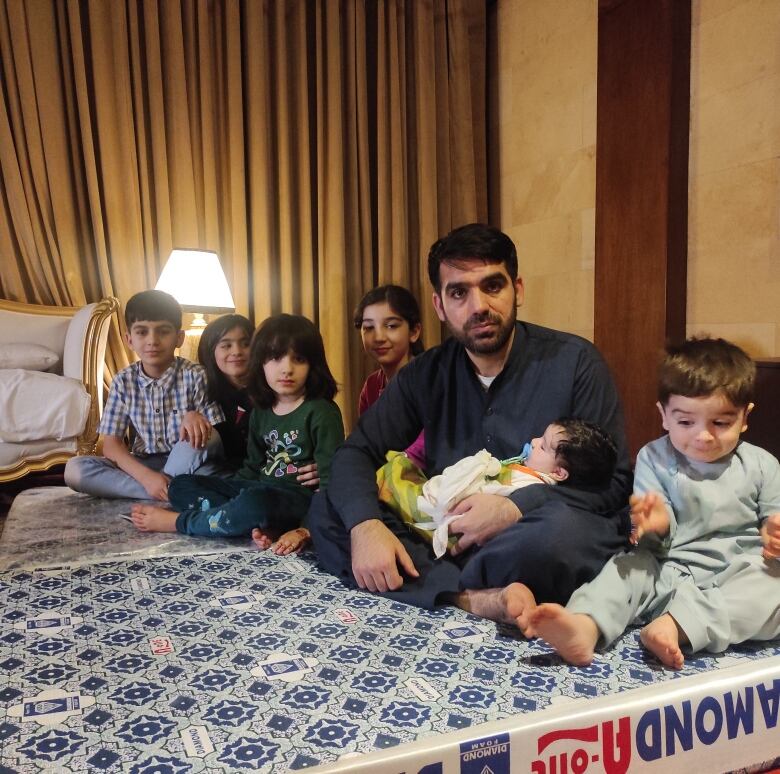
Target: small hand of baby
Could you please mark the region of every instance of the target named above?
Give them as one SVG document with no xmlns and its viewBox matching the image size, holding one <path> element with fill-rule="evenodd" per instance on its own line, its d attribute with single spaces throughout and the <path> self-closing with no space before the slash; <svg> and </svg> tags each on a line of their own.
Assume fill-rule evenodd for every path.
<svg viewBox="0 0 780 774">
<path fill-rule="evenodd" d="M 767 561 L 780 559 L 780 511 L 769 515 L 761 529 L 761 537 L 763 545 L 763 550 L 762 555 Z"/>
<path fill-rule="evenodd" d="M 669 532 L 670 520 L 667 508 L 662 498 L 656 492 L 649 492 L 642 495 L 632 495 L 630 499 L 632 531 L 630 541 L 633 545 L 637 545 L 642 536 L 647 533 L 652 533 L 664 536 Z"/>
</svg>

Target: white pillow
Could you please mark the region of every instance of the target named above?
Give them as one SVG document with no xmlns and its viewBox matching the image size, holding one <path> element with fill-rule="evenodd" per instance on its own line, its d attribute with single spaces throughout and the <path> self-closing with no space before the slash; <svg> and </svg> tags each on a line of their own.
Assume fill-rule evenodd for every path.
<svg viewBox="0 0 780 774">
<path fill-rule="evenodd" d="M 60 359 L 57 353 L 41 345 L 29 343 L 8 343 L 0 345 L 0 369 L 24 369 L 36 371 L 46 371 L 56 365 Z"/>
<path fill-rule="evenodd" d="M 60 440 L 80 435 L 85 426 L 90 406 L 91 399 L 83 384 L 78 380 L 54 374 L 20 369 L 7 369 L 0 371 L 0 441 L 14 443 L 51 439 Z"/>
</svg>

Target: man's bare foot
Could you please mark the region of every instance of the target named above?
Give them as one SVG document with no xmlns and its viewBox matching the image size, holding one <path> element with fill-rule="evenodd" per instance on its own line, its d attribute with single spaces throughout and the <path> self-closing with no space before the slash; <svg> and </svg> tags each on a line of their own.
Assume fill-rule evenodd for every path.
<svg viewBox="0 0 780 774">
<path fill-rule="evenodd" d="M 528 587 L 520 583 L 512 583 L 501 591 L 507 615 L 528 639 L 536 636 L 530 624 L 530 615 L 536 607 L 536 601 L 534 595 Z"/>
<path fill-rule="evenodd" d="M 173 511 L 157 506 L 145 504 L 135 504 L 132 506 L 130 519 L 139 531 L 150 532 L 176 532 L 176 520 L 179 514 Z"/>
<path fill-rule="evenodd" d="M 526 636 L 533 636 L 526 634 L 527 615 L 535 606 L 535 598 L 528 587 L 520 583 L 513 583 L 502 589 L 469 590 L 452 595 L 449 600 L 455 605 L 478 616 L 502 623 L 518 626 Z"/>
<path fill-rule="evenodd" d="M 571 613 L 559 604 L 545 603 L 538 606 L 530 613 L 528 625 L 536 635 L 552 646 L 566 662 L 579 666 L 586 666 L 592 662 L 596 645 L 599 637 L 599 631 L 593 619 L 589 615 Z"/>
<path fill-rule="evenodd" d="M 679 644 L 687 644 L 687 638 L 671 615 L 666 613 L 646 625 L 640 632 L 640 638 L 645 647 L 653 653 L 664 665 L 673 669 L 681 669 L 684 663 L 684 657 Z"/>
</svg>

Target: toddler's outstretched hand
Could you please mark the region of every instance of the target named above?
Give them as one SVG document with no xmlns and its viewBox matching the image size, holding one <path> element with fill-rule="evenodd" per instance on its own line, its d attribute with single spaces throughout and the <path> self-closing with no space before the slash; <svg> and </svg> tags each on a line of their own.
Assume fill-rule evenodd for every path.
<svg viewBox="0 0 780 774">
<path fill-rule="evenodd" d="M 666 505 L 661 496 L 654 492 L 649 492 L 642 495 L 632 495 L 630 499 L 632 531 L 630 540 L 633 545 L 637 545 L 642 536 L 647 533 L 653 533 L 663 537 L 668 533 L 670 525 L 670 519 Z"/>
<path fill-rule="evenodd" d="M 763 557 L 767 560 L 775 560 L 780 559 L 780 511 L 769 515 L 761 529 L 761 537 L 763 545 Z"/>
</svg>

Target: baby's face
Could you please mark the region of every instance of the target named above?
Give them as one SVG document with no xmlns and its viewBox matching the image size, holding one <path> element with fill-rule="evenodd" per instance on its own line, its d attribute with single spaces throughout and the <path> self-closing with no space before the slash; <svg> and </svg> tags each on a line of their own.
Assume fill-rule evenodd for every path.
<svg viewBox="0 0 780 774">
<path fill-rule="evenodd" d="M 556 452 L 559 441 L 565 437 L 563 429 L 555 424 L 550 424 L 546 429 L 542 437 L 531 439 L 531 452 L 525 462 L 526 466 L 542 473 L 552 474 L 559 466 L 556 460 Z"/>
<path fill-rule="evenodd" d="M 693 461 L 704 462 L 713 462 L 725 456 L 734 450 L 738 444 L 740 435 L 747 427 L 746 420 L 753 404 L 746 407 L 736 407 L 721 391 L 705 396 L 693 398 L 677 395 L 671 395 L 666 405 L 657 404 L 662 418 L 664 429 L 668 431 L 670 440 L 675 449 Z"/>
</svg>

